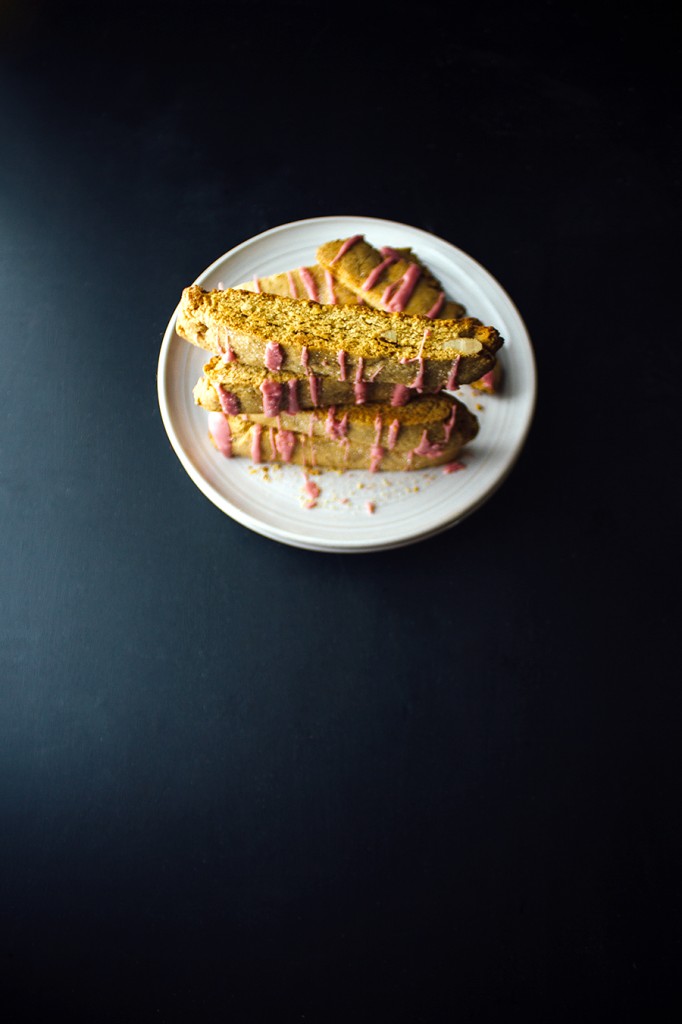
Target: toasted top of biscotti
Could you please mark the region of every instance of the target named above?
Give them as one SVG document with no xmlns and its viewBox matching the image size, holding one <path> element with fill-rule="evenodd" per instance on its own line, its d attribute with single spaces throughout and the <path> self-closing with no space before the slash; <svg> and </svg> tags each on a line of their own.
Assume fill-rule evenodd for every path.
<svg viewBox="0 0 682 1024">
<path fill-rule="evenodd" d="M 280 345 L 282 359 L 279 369 L 299 368 L 303 349 L 324 353 L 335 366 L 341 352 L 353 359 L 382 361 L 382 365 L 395 364 L 404 368 L 407 363 L 435 361 L 443 365 L 459 360 L 457 382 L 466 383 L 479 377 L 494 366 L 496 352 L 504 342 L 496 329 L 473 318 L 454 320 L 435 320 L 403 313 L 391 313 L 362 305 L 322 305 L 313 301 L 239 290 L 208 291 L 194 284 L 183 291 L 176 328 L 181 337 L 215 354 L 223 354 L 229 345 L 240 359 L 240 347 L 249 357 L 240 361 L 262 364 L 262 354 L 268 346 Z"/>
<path fill-rule="evenodd" d="M 427 315 L 433 318 L 446 314 L 451 319 L 463 317 L 466 311 L 463 305 L 446 300 L 443 288 L 436 278 L 412 252 L 385 247 L 378 251 L 361 236 L 354 236 L 348 239 L 337 239 L 323 244 L 316 252 L 318 262 L 333 274 L 335 278 L 374 308 L 405 312 L 418 315 Z"/>
</svg>

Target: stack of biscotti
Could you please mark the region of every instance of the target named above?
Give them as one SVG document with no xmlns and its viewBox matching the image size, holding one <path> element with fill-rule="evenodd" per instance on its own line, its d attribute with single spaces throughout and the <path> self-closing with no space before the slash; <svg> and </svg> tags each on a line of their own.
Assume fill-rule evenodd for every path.
<svg viewBox="0 0 682 1024">
<path fill-rule="evenodd" d="M 468 317 L 460 303 L 446 302 L 440 284 L 409 250 L 375 250 L 358 236 L 319 247 L 316 265 L 253 280 L 237 288 L 206 293 L 196 285 L 184 291 L 177 326 L 180 336 L 214 354 L 194 390 L 195 400 L 209 412 L 210 431 L 216 446 L 226 454 L 245 454 L 257 461 L 275 460 L 337 468 L 410 469 L 451 461 L 478 430 L 477 421 L 464 404 L 442 390 L 477 381 L 493 370 L 501 340 L 496 330 Z"/>
<path fill-rule="evenodd" d="M 338 288 L 353 297 L 347 301 L 361 301 L 376 308 L 422 315 L 432 318 L 454 319 L 464 317 L 466 310 L 462 304 L 447 299 L 442 285 L 429 268 L 408 248 L 393 248 L 386 245 L 377 250 L 360 234 L 347 239 L 328 242 L 319 247 L 316 254 L 319 266 L 326 276 L 332 275 Z M 490 371 L 471 383 L 473 387 L 491 394 L 499 389 L 501 381 L 501 365 L 498 360 Z"/>
</svg>

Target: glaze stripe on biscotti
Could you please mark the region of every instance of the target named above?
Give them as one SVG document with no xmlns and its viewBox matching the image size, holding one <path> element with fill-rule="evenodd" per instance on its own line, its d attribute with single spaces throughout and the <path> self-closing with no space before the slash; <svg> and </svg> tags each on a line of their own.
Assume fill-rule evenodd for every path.
<svg viewBox="0 0 682 1024">
<path fill-rule="evenodd" d="M 433 319 L 355 305 L 322 305 L 313 301 L 234 289 L 207 292 L 195 284 L 183 291 L 176 327 L 179 336 L 205 350 L 253 366 L 266 366 L 266 353 L 281 355 L 281 369 L 327 377 L 339 375 L 339 352 L 345 352 L 346 375 L 360 383 L 370 380 L 432 390 L 446 386 L 456 365 L 458 384 L 470 383 L 492 369 L 503 340 L 496 329 L 473 318 L 455 320 Z"/>
<path fill-rule="evenodd" d="M 431 318 L 439 316 L 455 319 L 465 315 L 465 308 L 461 304 L 446 300 L 444 291 L 438 280 L 410 250 L 397 250 L 387 246 L 377 250 L 362 237 L 354 236 L 353 244 L 346 248 L 348 240 L 338 239 L 322 244 L 316 252 L 318 263 L 324 268 L 332 270 L 336 279 L 374 308 L 406 312 Z"/>
</svg>

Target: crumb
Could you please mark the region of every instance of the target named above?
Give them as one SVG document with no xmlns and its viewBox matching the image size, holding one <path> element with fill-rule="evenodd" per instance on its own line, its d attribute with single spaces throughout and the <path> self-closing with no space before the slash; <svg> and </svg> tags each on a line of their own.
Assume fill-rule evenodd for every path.
<svg viewBox="0 0 682 1024">
<path fill-rule="evenodd" d="M 359 489 L 364 489 L 364 483 L 360 482 L 358 482 L 356 486 L 358 490 Z"/>
<path fill-rule="evenodd" d="M 374 514 L 376 508 L 375 503 L 371 501 L 367 501 L 365 504 L 365 508 L 368 514 Z"/>
<path fill-rule="evenodd" d="M 304 482 L 302 498 L 303 506 L 304 508 L 309 509 L 315 508 L 317 504 L 317 499 L 321 493 L 319 488 L 315 482 L 310 479 L 308 475 L 304 472 Z"/>
<path fill-rule="evenodd" d="M 476 403 L 476 406 L 475 406 L 478 411 L 484 411 L 484 407 L 485 408 L 481 403 Z"/>
</svg>

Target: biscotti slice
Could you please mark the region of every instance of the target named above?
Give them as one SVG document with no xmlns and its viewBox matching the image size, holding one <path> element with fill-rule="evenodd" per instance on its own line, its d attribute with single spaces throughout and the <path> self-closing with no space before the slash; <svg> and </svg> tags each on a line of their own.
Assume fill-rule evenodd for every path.
<svg viewBox="0 0 682 1024">
<path fill-rule="evenodd" d="M 227 456 L 245 456 L 255 462 L 276 462 L 339 470 L 356 469 L 371 470 L 408 470 L 440 465 L 456 459 L 464 445 L 475 437 L 478 429 L 477 420 L 464 404 L 450 395 L 420 397 L 405 407 L 396 410 L 383 404 L 331 407 L 327 410 L 270 417 L 261 415 L 237 416 L 214 412 L 209 414 L 209 432 L 216 447 Z"/>
<path fill-rule="evenodd" d="M 374 309 L 364 305 L 324 305 L 308 300 L 238 290 L 206 291 L 194 284 L 183 291 L 176 327 L 179 336 L 208 351 L 243 364 L 299 374 L 329 377 L 361 383 L 369 380 L 429 391 L 470 383 L 492 369 L 503 341 L 496 329 L 472 318 L 440 320 Z"/>
<path fill-rule="evenodd" d="M 356 303 L 359 297 L 351 290 L 335 279 L 331 272 L 316 264 L 309 266 L 304 266 L 282 273 L 256 278 L 234 287 L 253 292 L 262 292 L 286 296 L 293 298 L 307 298 L 321 303 L 332 304 Z"/>
<path fill-rule="evenodd" d="M 376 249 L 359 234 L 349 238 L 330 241 L 319 247 L 316 254 L 318 263 L 333 274 L 336 279 L 372 307 L 395 312 L 405 312 L 432 318 L 441 317 L 456 319 L 465 315 L 465 308 L 460 304 L 446 300 L 445 292 L 433 275 L 412 253 L 387 247 Z"/>
<path fill-rule="evenodd" d="M 197 383 L 193 391 L 195 402 L 207 411 L 224 411 L 230 413 L 262 413 L 274 414 L 344 404 L 362 404 L 366 402 L 383 402 L 397 407 L 417 396 L 417 390 L 397 385 L 369 381 L 358 382 L 314 375 L 302 376 L 284 371 L 270 371 L 260 367 L 246 366 L 236 362 L 225 363 L 222 358 L 214 357 L 204 367 L 204 375 Z"/>
</svg>

